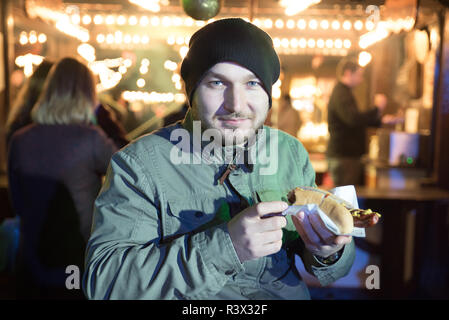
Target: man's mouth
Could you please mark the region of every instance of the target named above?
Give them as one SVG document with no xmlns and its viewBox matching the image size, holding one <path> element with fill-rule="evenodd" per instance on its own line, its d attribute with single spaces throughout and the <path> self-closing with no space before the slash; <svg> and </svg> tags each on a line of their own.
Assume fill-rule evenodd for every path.
<svg viewBox="0 0 449 320">
<path fill-rule="evenodd" d="M 238 125 L 244 123 L 244 122 L 250 120 L 247 118 L 219 118 L 219 120 L 223 123 L 231 125 Z"/>
</svg>

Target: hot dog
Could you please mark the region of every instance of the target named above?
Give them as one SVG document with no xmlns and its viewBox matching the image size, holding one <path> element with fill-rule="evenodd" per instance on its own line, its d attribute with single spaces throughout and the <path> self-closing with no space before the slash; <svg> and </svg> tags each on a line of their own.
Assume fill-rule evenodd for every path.
<svg viewBox="0 0 449 320">
<path fill-rule="evenodd" d="M 297 187 L 289 192 L 287 196 L 288 200 L 291 205 L 296 205 L 317 204 L 322 211 L 336 224 L 342 234 L 350 234 L 354 227 L 365 228 L 370 227 L 378 223 L 381 216 L 380 214 L 369 209 L 358 209 L 352 208 L 351 204 L 327 191 L 321 189 L 308 187 Z"/>
</svg>

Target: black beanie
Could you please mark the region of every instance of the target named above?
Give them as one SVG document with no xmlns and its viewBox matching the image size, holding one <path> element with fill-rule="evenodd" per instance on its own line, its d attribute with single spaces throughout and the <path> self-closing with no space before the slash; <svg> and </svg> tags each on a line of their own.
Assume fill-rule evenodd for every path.
<svg viewBox="0 0 449 320">
<path fill-rule="evenodd" d="M 240 18 L 229 18 L 215 21 L 198 30 L 191 38 L 189 44 L 189 50 L 182 63 L 181 68 L 181 76 L 185 83 L 185 87 L 188 98 L 191 104 L 194 91 L 204 75 L 211 67 L 220 62 L 234 62 L 246 68 L 251 71 L 258 77 L 269 97 L 269 102 L 270 108 L 272 103 L 271 93 L 272 87 L 279 77 L 280 71 L 280 64 L 279 59 L 274 49 L 271 37 L 265 32 L 251 23 L 247 22 Z"/>
</svg>

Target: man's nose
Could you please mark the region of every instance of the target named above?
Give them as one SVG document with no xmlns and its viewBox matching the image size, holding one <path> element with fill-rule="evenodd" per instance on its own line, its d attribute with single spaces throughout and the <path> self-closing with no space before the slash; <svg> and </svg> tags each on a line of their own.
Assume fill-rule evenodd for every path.
<svg viewBox="0 0 449 320">
<path fill-rule="evenodd" d="M 244 89 L 237 85 L 233 85 L 233 86 L 228 87 L 225 93 L 225 101 L 224 107 L 227 111 L 231 113 L 240 112 L 245 108 L 246 102 L 246 93 Z"/>
</svg>

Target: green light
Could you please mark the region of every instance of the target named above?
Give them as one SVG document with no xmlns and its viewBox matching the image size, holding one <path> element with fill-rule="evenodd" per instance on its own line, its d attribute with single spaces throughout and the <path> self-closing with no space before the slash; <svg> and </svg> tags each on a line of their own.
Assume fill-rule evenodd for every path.
<svg viewBox="0 0 449 320">
<path fill-rule="evenodd" d="M 409 164 L 413 164 L 413 158 L 411 157 L 407 157 L 406 163 L 407 162 Z"/>
</svg>

